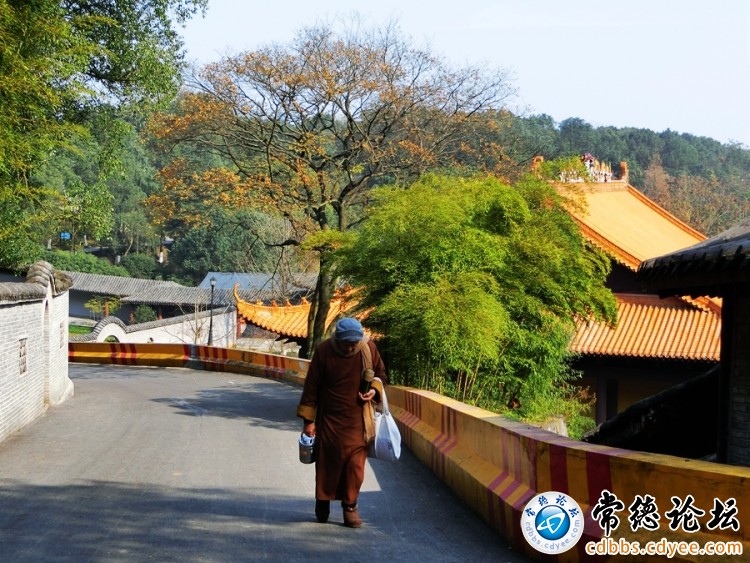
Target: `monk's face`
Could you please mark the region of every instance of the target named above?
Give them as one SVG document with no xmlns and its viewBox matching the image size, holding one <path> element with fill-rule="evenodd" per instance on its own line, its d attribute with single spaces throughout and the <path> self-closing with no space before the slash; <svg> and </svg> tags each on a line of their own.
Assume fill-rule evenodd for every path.
<svg viewBox="0 0 750 563">
<path fill-rule="evenodd" d="M 354 353 L 355 350 L 358 344 L 359 343 L 355 341 L 355 342 L 344 341 L 340 343 L 342 348 L 344 352 L 350 354 Z"/>
</svg>

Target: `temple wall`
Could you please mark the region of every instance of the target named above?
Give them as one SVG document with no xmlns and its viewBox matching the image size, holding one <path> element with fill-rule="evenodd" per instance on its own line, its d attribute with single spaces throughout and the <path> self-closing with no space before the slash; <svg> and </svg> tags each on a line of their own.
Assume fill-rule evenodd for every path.
<svg viewBox="0 0 750 563">
<path fill-rule="evenodd" d="M 0 283 L 0 441 L 25 426 L 44 413 L 48 406 L 60 403 L 73 395 L 73 384 L 68 375 L 68 288 L 56 288 L 50 270 L 43 269 L 42 273 L 23 283 Z"/>
</svg>

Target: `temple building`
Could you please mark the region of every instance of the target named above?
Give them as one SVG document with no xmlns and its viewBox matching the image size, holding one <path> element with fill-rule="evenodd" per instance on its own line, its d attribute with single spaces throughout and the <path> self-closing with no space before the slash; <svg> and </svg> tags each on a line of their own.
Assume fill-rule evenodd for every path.
<svg viewBox="0 0 750 563">
<path fill-rule="evenodd" d="M 590 388 L 596 395 L 595 419 L 601 423 L 639 401 L 709 371 L 720 359 L 721 299 L 673 295 L 663 300 L 657 293 L 644 293 L 635 273 L 644 260 L 701 242 L 706 237 L 658 205 L 628 183 L 627 163 L 620 163 L 620 176 L 614 177 L 610 166 L 599 163 L 589 152 L 582 157 L 590 174 L 588 181 L 560 182 L 557 187 L 563 193 L 575 192 L 576 204 L 569 209 L 584 238 L 607 254 L 613 266 L 606 285 L 614 292 L 618 309 L 618 324 L 613 327 L 603 322 L 580 319 L 570 347 L 578 356 L 574 366 L 584 374 L 579 384 Z"/>
</svg>

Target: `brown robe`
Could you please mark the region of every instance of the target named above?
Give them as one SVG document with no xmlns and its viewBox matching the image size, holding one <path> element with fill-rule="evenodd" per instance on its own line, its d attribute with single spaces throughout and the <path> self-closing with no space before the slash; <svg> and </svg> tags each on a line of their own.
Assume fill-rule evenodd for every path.
<svg viewBox="0 0 750 563">
<path fill-rule="evenodd" d="M 298 415 L 304 419 L 315 421 L 316 430 L 315 451 L 316 483 L 315 496 L 317 500 L 339 500 L 348 505 L 356 504 L 360 489 L 364 479 L 364 471 L 368 450 L 364 435 L 363 403 L 358 397 L 363 368 L 363 360 L 361 351 L 349 357 L 340 356 L 335 350 L 330 339 L 322 342 L 316 349 L 311 360 L 298 409 Z M 372 365 L 375 375 L 387 383 L 383 361 L 372 340 L 363 344 L 369 346 L 372 358 Z"/>
</svg>

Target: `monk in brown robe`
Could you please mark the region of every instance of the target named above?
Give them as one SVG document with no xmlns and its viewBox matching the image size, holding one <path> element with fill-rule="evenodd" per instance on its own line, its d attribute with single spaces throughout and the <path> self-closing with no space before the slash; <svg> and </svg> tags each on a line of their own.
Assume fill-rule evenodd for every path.
<svg viewBox="0 0 750 563">
<path fill-rule="evenodd" d="M 343 510 L 344 525 L 356 528 L 363 526 L 358 512 L 357 499 L 363 482 L 369 442 L 372 438 L 372 403 L 378 399 L 377 382 L 369 388 L 362 380 L 367 369 L 386 384 L 385 367 L 376 346 L 365 334 L 362 325 L 354 318 L 343 318 L 337 322 L 333 336 L 319 344 L 315 350 L 310 363 L 297 413 L 304 420 L 303 433 L 315 437 L 314 449 L 316 476 L 315 496 L 316 500 L 315 512 L 318 522 L 328 522 L 331 500 L 340 500 Z"/>
</svg>

